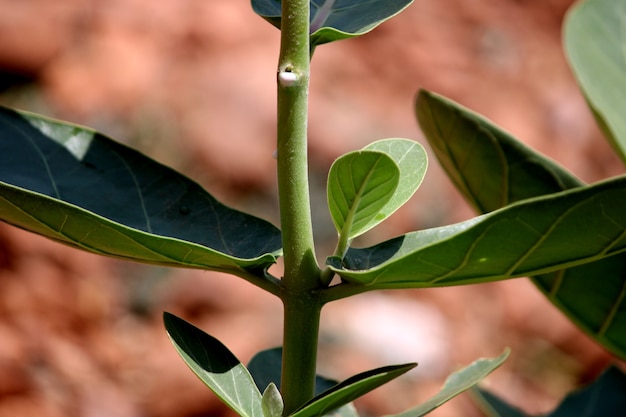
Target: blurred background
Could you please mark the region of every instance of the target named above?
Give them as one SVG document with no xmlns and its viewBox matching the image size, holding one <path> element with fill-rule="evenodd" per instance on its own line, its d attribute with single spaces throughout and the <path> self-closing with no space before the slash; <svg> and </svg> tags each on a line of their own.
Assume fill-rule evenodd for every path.
<svg viewBox="0 0 626 417">
<path fill-rule="evenodd" d="M 280 32 L 253 13 L 248 0 L 0 0 L 0 103 L 91 126 L 196 179 L 224 203 L 278 223 L 275 160 L 275 76 Z M 281 307 L 278 301 L 242 280 L 217 273 L 152 267 L 97 257 L 0 224 L 0 417 L 191 417 L 231 415 L 184 365 L 170 345 L 161 322 L 162 310 L 174 312 L 222 340 L 245 363 L 256 351 L 281 344 Z M 413 100 L 419 87 L 441 93 L 477 111 L 590 182 L 619 173 L 623 169 L 601 137 L 568 68 L 561 47 L 561 24 L 571 0 L 417 0 L 404 12 L 364 37 L 317 47 L 313 61 L 310 118 L 310 163 L 313 212 L 321 259 L 333 247 L 335 234 L 326 208 L 325 179 L 330 164 L 339 155 L 385 137 L 407 137 L 425 143 L 413 115 Z M 511 281 L 464 287 L 365 294 L 326 306 L 320 343 L 319 373 L 338 379 L 385 364 L 418 361 L 420 366 L 407 375 L 356 402 L 364 416 L 398 412 L 436 393 L 448 373 L 482 356 L 496 356 L 508 345 L 514 350 L 508 362 L 485 381 L 485 386 L 530 413 L 550 411 L 566 392 L 595 377 L 612 359 L 572 326 L 525 278 Z M 426 180 L 413 199 L 389 220 L 360 241 L 365 245 L 413 230 L 455 222 L 473 215 L 432 158 Z M 434 417 L 481 416 L 465 396 L 433 412 Z"/>
</svg>

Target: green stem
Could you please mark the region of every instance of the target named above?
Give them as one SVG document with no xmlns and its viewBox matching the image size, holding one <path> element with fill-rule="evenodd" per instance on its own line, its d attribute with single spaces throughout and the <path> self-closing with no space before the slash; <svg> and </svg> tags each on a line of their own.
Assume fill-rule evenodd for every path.
<svg viewBox="0 0 626 417">
<path fill-rule="evenodd" d="M 312 227 L 308 178 L 307 147 L 308 92 L 310 67 L 309 30 L 309 0 L 283 0 L 282 5 L 281 36 L 281 47 L 278 68 L 278 130 L 277 134 L 279 200 L 284 257 L 284 273 L 281 283 L 282 287 L 281 296 L 284 306 L 284 335 L 281 391 L 285 405 L 284 414 L 288 415 L 314 396 L 317 346 L 321 305 L 315 295 L 321 286 L 320 271 L 315 255 Z"/>
<path fill-rule="evenodd" d="M 315 392 L 315 386 L 316 366 L 321 304 L 315 295 L 309 294 L 308 296 L 300 295 L 283 297 L 284 315 L 283 362 L 281 380 L 281 392 L 284 403 L 284 415 L 289 415 L 313 397 Z"/>
</svg>

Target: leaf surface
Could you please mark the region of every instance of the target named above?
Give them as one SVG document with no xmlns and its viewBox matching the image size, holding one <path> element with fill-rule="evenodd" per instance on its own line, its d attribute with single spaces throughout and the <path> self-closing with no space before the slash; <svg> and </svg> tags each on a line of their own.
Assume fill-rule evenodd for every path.
<svg viewBox="0 0 626 417">
<path fill-rule="evenodd" d="M 310 21 L 311 45 L 314 46 L 334 41 L 358 36 L 367 33 L 385 21 L 395 16 L 411 4 L 413 0 L 310 0 Z M 255 12 L 280 30 L 281 24 L 281 0 L 252 0 L 252 7 Z"/>
<path fill-rule="evenodd" d="M 568 12 L 564 25 L 564 42 L 565 50 L 574 73 L 601 128 L 621 157 L 626 163 L 626 119 L 623 112 L 626 107 L 626 54 L 625 50 L 626 40 L 626 2 L 610 0 L 588 0 L 578 2 Z"/>
<path fill-rule="evenodd" d="M 290 415 L 292 417 L 309 417 L 326 415 L 334 410 L 339 408 L 362 396 L 376 388 L 392 380 L 405 373 L 417 365 L 413 363 L 408 364 L 388 366 L 361 373 L 350 378 L 334 386 L 328 390 L 318 395 L 302 407 Z"/>
<path fill-rule="evenodd" d="M 410 233 L 368 248 L 360 249 L 350 248 L 342 262 L 336 258 L 329 258 L 329 267 L 347 281 L 369 286 L 373 289 L 430 287 L 476 283 L 544 273 L 600 259 L 626 251 L 626 177 L 619 177 L 608 181 L 547 196 L 523 201 L 461 223 Z"/>
<path fill-rule="evenodd" d="M 400 179 L 400 169 L 393 159 L 385 153 L 372 150 L 363 150 L 351 152 L 342 156 L 335 161 L 329 170 L 327 189 L 328 202 L 332 220 L 341 236 L 351 239 L 365 232 L 384 220 L 387 216 L 381 210 L 392 201 Z"/>
<path fill-rule="evenodd" d="M 164 313 L 164 321 L 168 336 L 181 357 L 189 367 L 219 398 L 239 415 L 245 417 L 264 417 L 262 409 L 262 397 L 246 367 L 219 341 L 191 324 L 169 313 Z"/>
<path fill-rule="evenodd" d="M 558 164 L 529 148 L 482 117 L 445 98 L 423 90 L 418 97 L 416 110 L 419 122 L 438 159 L 452 180 L 468 201 L 480 212 L 488 212 L 525 199 L 583 186 L 583 182 Z M 616 355 L 626 360 L 626 336 L 622 330 L 626 322 L 626 254 L 619 255 L 576 267 L 531 277 L 533 281 L 552 302 L 583 330 Z M 590 213 L 590 219 L 603 216 L 601 206 L 595 213 Z M 602 277 L 600 281 L 591 277 Z"/>
<path fill-rule="evenodd" d="M 399 414 L 390 417 L 420 417 L 429 413 L 441 405 L 475 385 L 500 366 L 506 359 L 510 352 L 507 348 L 500 356 L 491 359 L 485 358 L 481 358 L 464 368 L 450 375 L 439 392 L 424 403 Z"/>
<path fill-rule="evenodd" d="M 280 388 L 281 382 L 282 354 L 282 347 L 277 347 L 258 352 L 250 361 L 247 367 L 254 379 L 259 391 L 265 390 L 268 385 L 272 383 Z M 323 392 L 337 384 L 337 382 L 318 375 L 317 374 L 315 384 L 315 395 Z"/>
<path fill-rule="evenodd" d="M 101 254 L 138 261 L 163 265 L 174 265 L 226 271 L 241 275 L 242 271 L 268 268 L 281 253 L 280 232 L 270 223 L 224 206 L 193 181 L 143 155 L 92 130 L 32 114 L 0 108 L 0 218 L 6 222 L 78 248 Z"/>
<path fill-rule="evenodd" d="M 426 173 L 428 160 L 426 152 L 422 145 L 414 141 L 405 139 L 391 138 L 393 139 L 385 139 L 374 142 L 364 148 L 366 150 L 371 150 L 383 152 L 392 158 L 399 168 L 399 178 L 398 185 L 392 197 L 380 211 L 373 224 L 374 225 L 378 224 L 378 219 L 381 218 L 385 219 L 389 217 L 412 197 L 421 184 Z"/>
<path fill-rule="evenodd" d="M 554 411 L 545 415 L 544 417 L 594 417 L 621 416 L 626 408 L 626 397 L 624 393 L 626 389 L 626 375 L 616 367 L 612 366 L 608 369 L 595 381 L 582 389 L 571 393 L 561 402 Z M 489 392 L 477 389 L 474 393 L 480 405 L 487 410 L 489 417 L 528 417 L 528 415 L 509 405 Z"/>
</svg>

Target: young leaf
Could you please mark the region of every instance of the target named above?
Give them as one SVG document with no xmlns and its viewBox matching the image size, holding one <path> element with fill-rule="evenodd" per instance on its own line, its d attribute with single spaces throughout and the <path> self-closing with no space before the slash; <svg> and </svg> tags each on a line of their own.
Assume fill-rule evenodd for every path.
<svg viewBox="0 0 626 417">
<path fill-rule="evenodd" d="M 425 415 L 432 411 L 436 408 L 478 383 L 502 364 L 506 359 L 510 352 L 507 348 L 500 356 L 490 359 L 482 358 L 477 360 L 468 366 L 450 375 L 447 379 L 439 393 L 422 404 L 399 414 L 390 417 L 420 417 Z"/>
<path fill-rule="evenodd" d="M 368 285 L 368 290 L 390 288 L 433 287 L 491 281 L 548 272 L 600 259 L 626 251 L 626 176 L 588 186 L 520 202 L 464 222 L 447 226 L 410 233 L 365 249 L 349 249 L 343 260 L 331 257 L 328 261 L 330 268 L 350 283 Z"/>
<path fill-rule="evenodd" d="M 588 0 L 579 2 L 570 9 L 564 24 L 564 47 L 574 73 L 600 126 L 624 162 L 626 162 L 626 119 L 623 111 L 626 106 L 626 60 L 624 56 L 624 28 L 626 24 L 626 2 L 619 0 Z"/>
<path fill-rule="evenodd" d="M 543 417 L 594 417 L 621 416 L 626 408 L 626 397 L 624 393 L 626 389 L 626 375 L 615 367 L 610 367 L 595 381 L 581 390 L 569 394 L 555 410 Z M 528 417 L 527 415 L 505 403 L 500 399 L 486 391 L 476 389 L 474 393 L 480 406 L 488 410 L 489 417 Z"/>
<path fill-rule="evenodd" d="M 194 267 L 231 272 L 240 276 L 253 269 L 264 269 L 272 264 L 281 252 L 280 231 L 267 222 L 224 206 L 193 181 L 135 151 L 89 129 L 31 114 L 0 108 L 0 218 L 6 222 L 78 248 L 97 253 L 148 263 Z"/>
<path fill-rule="evenodd" d="M 263 417 L 262 397 L 247 369 L 221 342 L 189 323 L 167 312 L 164 315 L 164 321 L 168 336 L 181 357 L 193 372 L 227 405 L 242 417 Z"/>
<path fill-rule="evenodd" d="M 400 176 L 397 188 L 393 196 L 380 211 L 378 218 L 384 216 L 386 219 L 411 198 L 422 182 L 426 172 L 428 160 L 426 152 L 422 145 L 411 140 L 394 138 L 392 139 L 385 139 L 374 142 L 364 148 L 366 150 L 371 150 L 383 152 L 392 158 L 396 163 L 399 169 Z"/>
<path fill-rule="evenodd" d="M 262 408 L 264 417 L 282 417 L 283 412 L 284 408 L 284 404 L 280 393 L 278 389 L 274 383 L 270 383 L 264 391 L 262 397 Z"/>
<path fill-rule="evenodd" d="M 323 416 L 338 408 L 343 406 L 362 396 L 376 388 L 400 376 L 418 365 L 414 363 L 390 366 L 379 368 L 356 375 L 336 385 L 330 389 L 318 395 L 302 407 L 290 415 L 292 417 L 304 417 Z"/>
<path fill-rule="evenodd" d="M 380 212 L 392 199 L 396 191 L 400 177 L 400 170 L 392 158 L 385 153 L 371 150 L 363 150 L 348 153 L 337 159 L 331 167 L 328 178 L 327 190 L 330 213 L 341 239 L 349 240 L 367 231 L 386 218 L 385 214 Z"/>
<path fill-rule="evenodd" d="M 367 33 L 385 21 L 398 14 L 411 4 L 413 0 L 311 0 L 310 21 L 311 47 L 325 43 L 358 36 Z M 255 13 L 262 17 L 280 30 L 281 24 L 281 0 L 252 0 L 252 6 Z"/>
<path fill-rule="evenodd" d="M 560 165 L 527 147 L 480 116 L 447 99 L 426 91 L 420 91 L 416 106 L 417 117 L 423 130 L 441 164 L 457 187 L 479 212 L 488 212 L 518 201 L 582 186 L 582 182 Z M 621 330 L 622 323 L 626 322 L 626 298 L 622 295 L 626 286 L 626 253 L 618 255 L 580 266 L 532 277 L 533 281 L 555 305 L 583 330 L 613 353 L 626 360 L 626 338 Z M 602 281 L 590 280 L 589 276 L 602 276 Z M 599 210 L 594 216 L 603 216 Z"/>
</svg>

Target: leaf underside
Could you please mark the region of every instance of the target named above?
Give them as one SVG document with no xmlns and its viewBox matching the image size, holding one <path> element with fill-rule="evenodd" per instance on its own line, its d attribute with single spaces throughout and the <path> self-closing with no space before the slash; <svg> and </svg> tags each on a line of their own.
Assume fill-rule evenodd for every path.
<svg viewBox="0 0 626 417">
<path fill-rule="evenodd" d="M 438 159 L 452 180 L 468 201 L 480 212 L 487 212 L 526 199 L 584 186 L 582 182 L 560 165 L 527 147 L 480 116 L 451 101 L 430 92 L 423 91 L 418 95 L 417 108 L 418 120 Z M 532 277 L 533 281 L 551 301 L 566 314 L 583 330 L 616 355 L 626 360 L 626 335 L 622 330 L 626 324 L 626 253 L 572 268 Z M 564 242 L 561 251 L 567 251 L 570 246 L 585 246 L 596 238 L 587 241 L 578 231 L 592 231 L 598 221 L 605 218 L 605 206 L 597 203 L 596 208 L 584 216 L 580 230 L 573 226 L 571 242 Z M 606 203 L 617 207 L 624 202 L 624 197 L 615 196 L 618 200 Z M 597 235 L 601 234 L 603 229 L 597 228 Z"/>
<path fill-rule="evenodd" d="M 439 392 L 424 403 L 399 414 L 390 417 L 420 417 L 429 413 L 441 405 L 465 391 L 471 388 L 481 381 L 501 365 L 509 357 L 510 350 L 506 349 L 502 354 L 495 358 L 481 358 L 464 368 L 451 374 L 447 379 Z"/>
<path fill-rule="evenodd" d="M 169 313 L 164 313 L 164 321 L 168 336 L 181 357 L 200 380 L 204 383 L 226 404 L 243 417 L 263 417 L 262 406 L 262 397 L 246 367 L 219 341 L 191 324 Z"/>
<path fill-rule="evenodd" d="M 626 407 L 626 397 L 624 393 L 626 389 L 626 375 L 616 367 L 612 366 L 608 369 L 595 381 L 582 389 L 569 394 L 557 407 L 553 412 L 544 415 L 544 417 L 593 417 L 622 416 Z M 488 417 L 529 417 L 520 410 L 509 405 L 494 395 L 477 388 L 473 393 L 478 403 L 487 413 Z"/>
<path fill-rule="evenodd" d="M 310 15 L 311 47 L 330 42 L 362 35 L 370 31 L 380 24 L 398 14 L 411 4 L 413 0 L 310 0 Z M 253 11 L 276 27 L 280 29 L 281 25 L 281 0 L 252 0 Z"/>
<path fill-rule="evenodd" d="M 579 2 L 570 9 L 564 24 L 564 43 L 565 51 L 578 82 L 601 128 L 609 141 L 626 164 L 626 119 L 623 114 L 626 107 L 626 57 L 624 49 L 626 42 L 626 2 L 611 0 L 589 0 Z"/>
<path fill-rule="evenodd" d="M 184 266 L 233 272 L 268 268 L 281 253 L 280 232 L 270 223 L 224 206 L 193 181 L 133 150 L 89 129 L 31 114 L 0 108 L 0 220 L 78 248 L 101 254 L 155 264 Z"/>
</svg>

